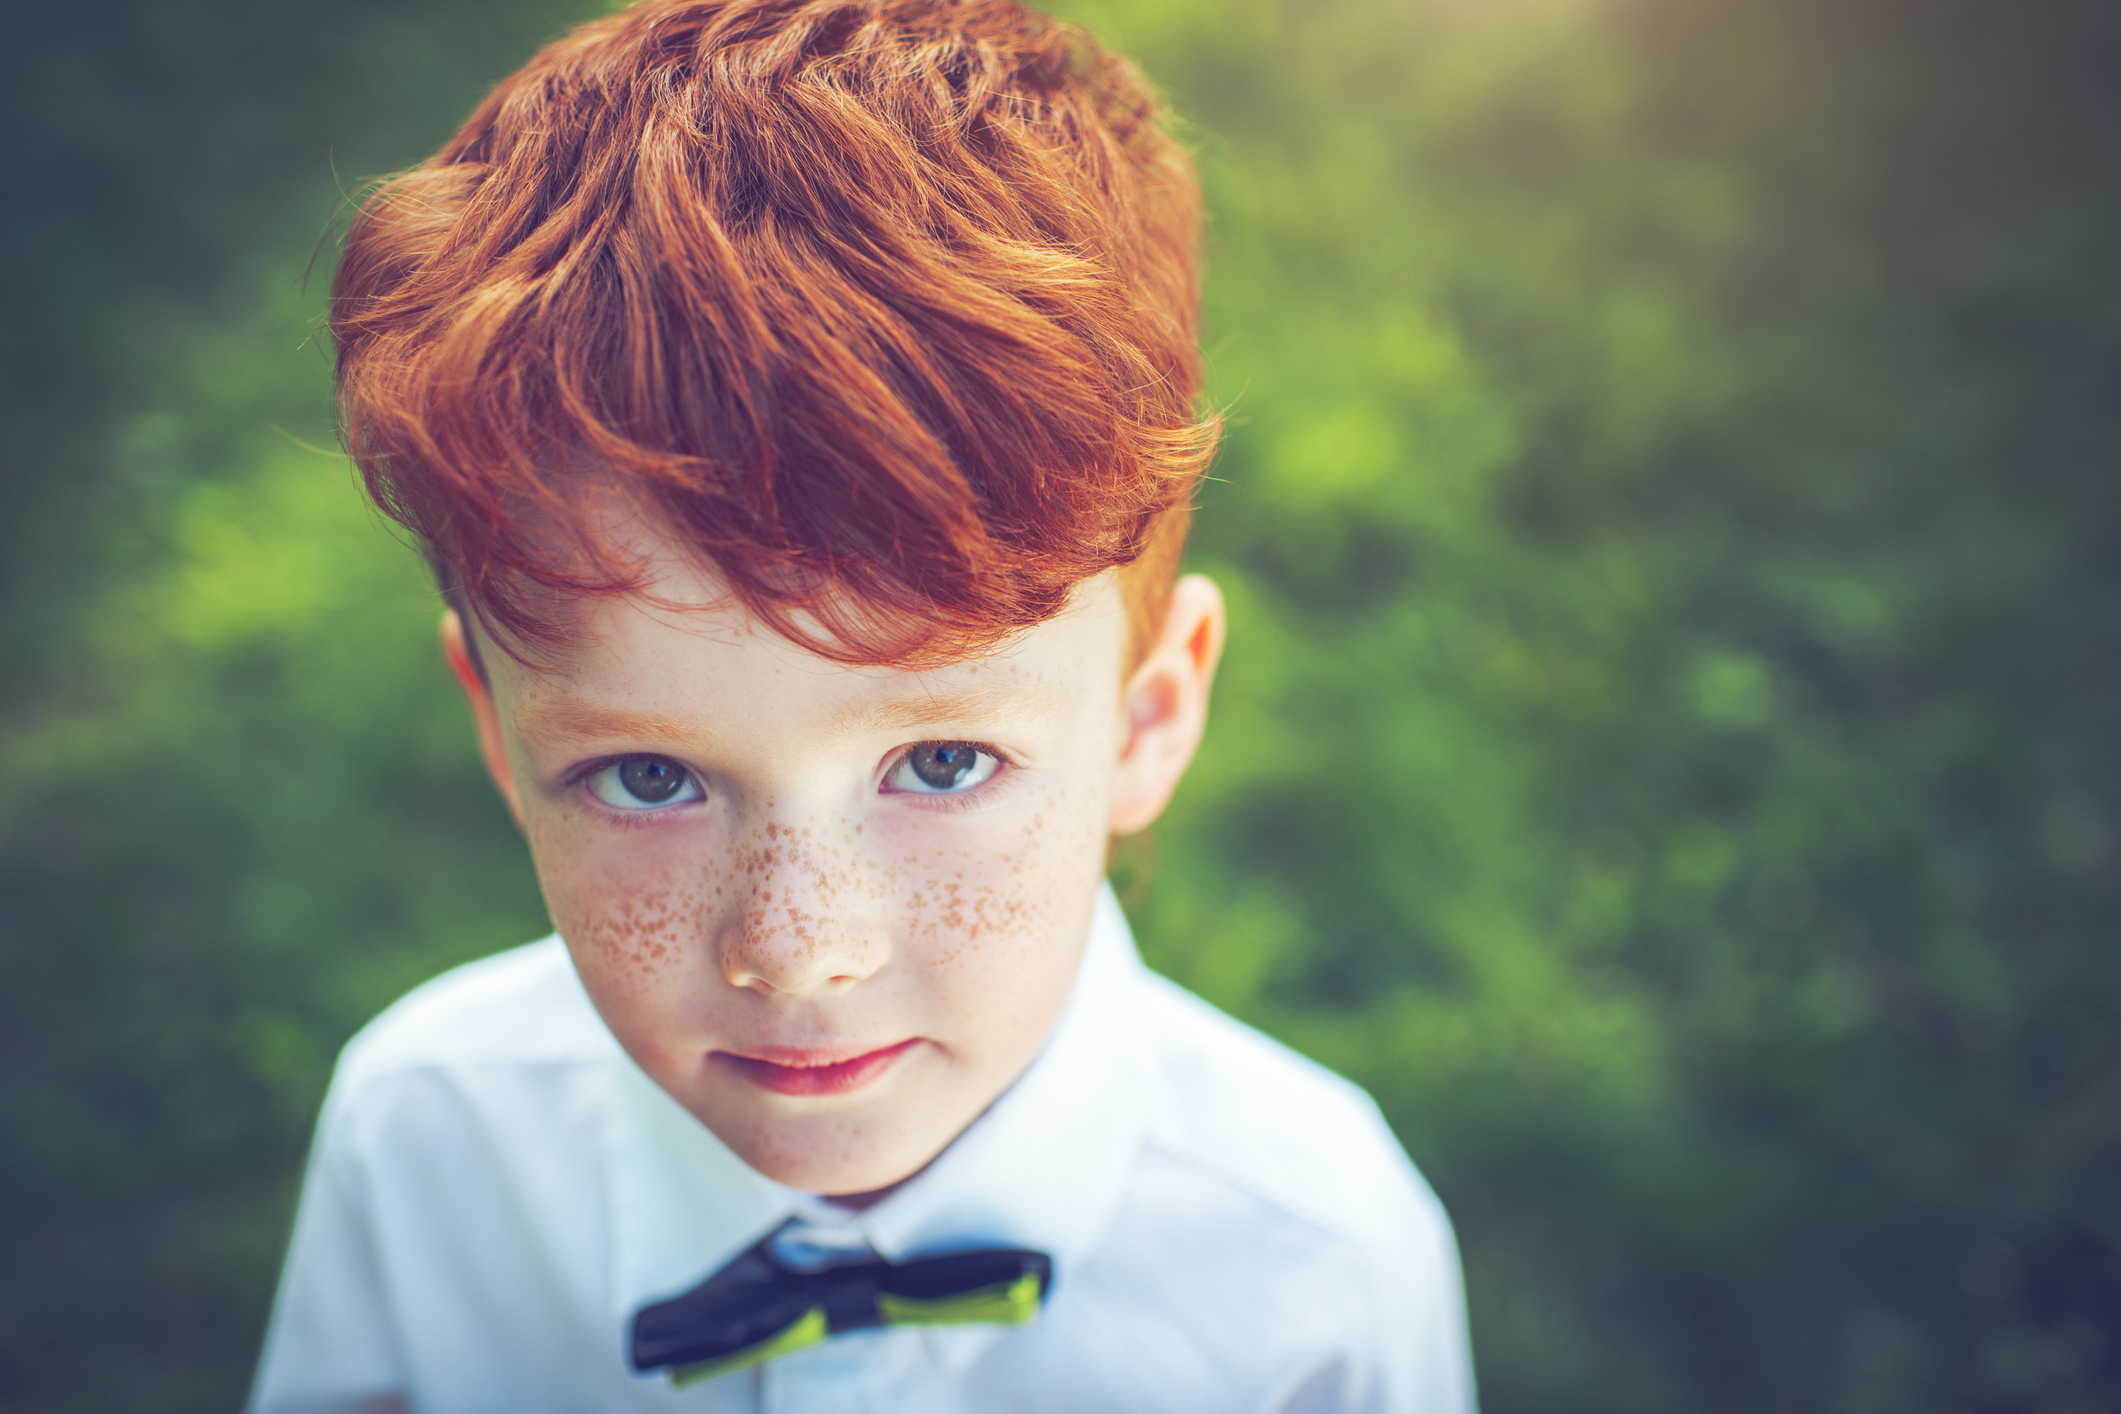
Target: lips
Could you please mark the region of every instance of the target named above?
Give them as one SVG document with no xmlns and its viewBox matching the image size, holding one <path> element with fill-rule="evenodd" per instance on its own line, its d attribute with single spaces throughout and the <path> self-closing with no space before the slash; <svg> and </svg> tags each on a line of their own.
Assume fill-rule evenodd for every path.
<svg viewBox="0 0 2121 1414">
<path fill-rule="evenodd" d="M 714 1060 L 737 1069 L 755 1084 L 779 1094 L 797 1096 L 848 1094 L 876 1080 L 921 1039 L 916 1036 L 888 1047 L 848 1056 L 840 1053 L 765 1046 L 750 1053 L 714 1052 Z"/>
</svg>

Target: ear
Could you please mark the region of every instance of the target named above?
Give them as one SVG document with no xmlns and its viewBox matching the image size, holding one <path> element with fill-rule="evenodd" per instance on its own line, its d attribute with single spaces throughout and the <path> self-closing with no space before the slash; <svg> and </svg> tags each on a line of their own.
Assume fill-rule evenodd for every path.
<svg viewBox="0 0 2121 1414">
<path fill-rule="evenodd" d="M 522 817 L 496 705 L 488 682 L 475 663 L 466 639 L 466 626 L 454 609 L 444 611 L 440 626 L 441 645 L 446 660 L 467 701 L 472 716 L 483 760 L 495 785 L 520 829 Z"/>
<path fill-rule="evenodd" d="M 1225 609 L 1220 591 L 1211 579 L 1195 574 L 1182 577 L 1174 586 L 1161 628 L 1146 656 L 1128 680 L 1122 697 L 1128 734 L 1116 768 L 1110 827 L 1113 834 L 1131 834 L 1147 827 L 1161 814 L 1197 749 L 1205 728 L 1210 690 L 1225 638 Z"/>
</svg>

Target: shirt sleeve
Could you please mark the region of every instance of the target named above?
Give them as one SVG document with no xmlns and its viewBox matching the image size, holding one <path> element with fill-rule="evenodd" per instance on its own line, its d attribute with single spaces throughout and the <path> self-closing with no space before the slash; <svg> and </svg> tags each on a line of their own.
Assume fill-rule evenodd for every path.
<svg viewBox="0 0 2121 1414">
<path fill-rule="evenodd" d="M 356 1158 L 351 1108 L 342 1093 L 343 1078 L 327 1099 L 306 1172 L 294 1228 L 250 1402 L 248 1414 L 354 1414 L 404 1409 L 405 1371 L 389 1313 Z"/>
<path fill-rule="evenodd" d="M 1422 1183 L 1415 1219 L 1383 1271 L 1381 1299 L 1376 1304 L 1375 1348 L 1377 1359 L 1368 1379 L 1355 1381 L 1338 1407 L 1347 1414 L 1475 1414 L 1477 1405 L 1460 1259 L 1451 1226 L 1440 1204 Z"/>
</svg>

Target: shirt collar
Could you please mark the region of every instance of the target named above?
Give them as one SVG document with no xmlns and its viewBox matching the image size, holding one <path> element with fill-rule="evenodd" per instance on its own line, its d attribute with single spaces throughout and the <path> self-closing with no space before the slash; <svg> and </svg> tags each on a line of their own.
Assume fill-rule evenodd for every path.
<svg viewBox="0 0 2121 1414">
<path fill-rule="evenodd" d="M 1026 1072 L 925 1169 L 871 1209 L 845 1215 L 879 1254 L 891 1259 L 967 1246 L 1022 1246 L 1049 1253 L 1058 1283 L 1088 1253 L 1116 1209 L 1142 1136 L 1143 1118 L 1131 1011 L 1142 968 L 1124 916 L 1108 885 L 1100 891 L 1079 975 L 1053 1033 Z M 611 1072 L 602 1143 L 610 1201 L 613 1315 L 622 1322 L 643 1304 L 688 1290 L 804 1207 L 798 1198 L 751 1169 L 632 1063 L 622 1057 Z"/>
</svg>

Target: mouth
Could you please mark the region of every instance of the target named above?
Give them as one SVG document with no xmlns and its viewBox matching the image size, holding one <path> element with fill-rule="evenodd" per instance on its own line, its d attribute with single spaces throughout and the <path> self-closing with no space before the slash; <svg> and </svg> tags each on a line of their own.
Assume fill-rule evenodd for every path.
<svg viewBox="0 0 2121 1414">
<path fill-rule="evenodd" d="M 807 1051 L 794 1048 L 762 1047 L 750 1053 L 712 1052 L 715 1061 L 733 1067 L 753 1083 L 779 1094 L 795 1096 L 819 1096 L 851 1093 L 875 1081 L 922 1038 L 914 1037 L 884 1048 L 851 1055 L 832 1051 Z"/>
</svg>

